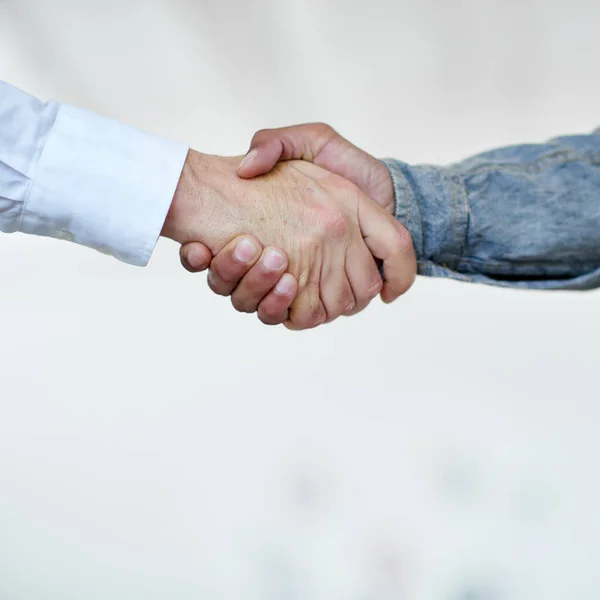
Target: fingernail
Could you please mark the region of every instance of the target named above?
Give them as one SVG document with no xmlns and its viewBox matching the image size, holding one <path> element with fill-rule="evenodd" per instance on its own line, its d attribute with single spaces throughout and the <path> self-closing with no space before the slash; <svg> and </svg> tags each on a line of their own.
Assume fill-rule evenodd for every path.
<svg viewBox="0 0 600 600">
<path fill-rule="evenodd" d="M 282 254 L 272 249 L 268 249 L 265 254 L 263 261 L 264 266 L 269 270 L 276 271 L 281 268 L 284 264 L 285 260 Z"/>
<path fill-rule="evenodd" d="M 254 243 L 247 239 L 243 239 L 236 243 L 234 250 L 234 257 L 240 262 L 245 263 L 249 262 L 254 259 L 258 251 L 258 250 Z"/>
<path fill-rule="evenodd" d="M 246 156 L 244 157 L 239 166 L 239 170 L 249 165 L 255 158 L 258 153 L 256 149 L 252 149 L 252 150 L 248 152 Z"/>
<path fill-rule="evenodd" d="M 275 287 L 276 292 L 282 295 L 286 295 L 290 294 L 294 291 L 295 285 L 295 281 L 293 277 L 288 274 L 284 274 L 277 283 Z"/>
</svg>

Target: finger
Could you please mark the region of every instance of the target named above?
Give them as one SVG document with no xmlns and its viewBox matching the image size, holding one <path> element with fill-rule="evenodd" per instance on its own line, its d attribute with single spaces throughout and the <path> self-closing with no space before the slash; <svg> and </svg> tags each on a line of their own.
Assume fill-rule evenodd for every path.
<svg viewBox="0 0 600 600">
<path fill-rule="evenodd" d="M 311 329 L 325 323 L 327 316 L 325 308 L 320 298 L 319 279 L 314 279 L 307 283 L 297 296 L 289 310 L 289 318 L 284 324 L 288 329 L 297 330 Z"/>
<path fill-rule="evenodd" d="M 279 161 L 288 160 L 304 160 L 312 163 L 320 152 L 333 137 L 337 135 L 335 131 L 327 125 L 319 123 L 314 123 L 274 129 L 267 129 L 257 132 L 252 139 L 249 151 L 238 167 L 238 177 L 249 178 L 268 173 Z"/>
<path fill-rule="evenodd" d="M 366 308 L 371 301 L 379 294 L 383 286 L 383 282 L 375 261 L 369 250 L 361 239 L 360 243 L 352 244 L 348 249 L 346 256 L 346 272 L 355 297 L 355 307 L 345 315 L 349 316 L 357 314 Z"/>
<path fill-rule="evenodd" d="M 322 123 L 311 123 L 281 128 L 261 130 L 254 135 L 248 152 L 238 168 L 238 175 L 243 178 L 250 178 L 268 173 L 279 161 L 290 160 L 301 160 L 315 164 L 350 181 L 391 213 L 393 206 L 393 187 L 389 173 L 384 164 L 340 135 L 329 125 Z"/>
<path fill-rule="evenodd" d="M 208 279 L 208 284 L 212 291 L 219 295 L 228 296 L 258 260 L 261 248 L 261 244 L 253 236 L 241 236 L 234 239 L 213 258 L 210 268 Z"/>
<path fill-rule="evenodd" d="M 381 292 L 381 297 L 384 302 L 389 303 L 408 290 L 416 278 L 416 259 L 411 237 L 407 230 L 389 214 L 367 197 L 361 194 L 359 198 L 359 221 L 364 241 L 374 257 L 382 260 L 385 280 Z"/>
<path fill-rule="evenodd" d="M 288 319 L 289 309 L 296 295 L 298 287 L 295 277 L 286 272 L 280 279 L 275 286 L 263 299 L 260 303 L 258 309 L 258 317 L 264 324 L 271 325 L 277 325 L 283 323 Z"/>
<path fill-rule="evenodd" d="M 237 311 L 251 313 L 256 311 L 260 302 L 272 289 L 288 267 L 288 256 L 281 250 L 271 247 L 264 249 L 260 258 L 242 279 L 232 294 L 232 303 Z"/>
<path fill-rule="evenodd" d="M 191 242 L 180 246 L 180 259 L 183 267 L 190 272 L 194 273 L 206 270 L 210 265 L 212 258 L 212 252 L 204 245 L 197 242 Z"/>
<path fill-rule="evenodd" d="M 342 254 L 337 261 L 326 256 L 323 265 L 321 273 L 320 296 L 326 311 L 327 317 L 326 322 L 330 322 L 342 315 L 349 314 L 353 311 L 356 304 L 356 299 L 346 273 L 344 266 L 344 255 Z M 345 253 L 345 247 L 341 245 L 341 253 Z M 357 233 L 361 245 L 364 246 L 364 244 Z M 365 254 L 369 257 L 368 251 L 365 247 Z"/>
<path fill-rule="evenodd" d="M 239 177 L 248 179 L 268 173 L 280 160 L 283 153 L 283 148 L 281 142 L 278 137 L 274 137 L 264 141 L 259 145 L 250 149 L 240 164 L 237 173 Z"/>
</svg>

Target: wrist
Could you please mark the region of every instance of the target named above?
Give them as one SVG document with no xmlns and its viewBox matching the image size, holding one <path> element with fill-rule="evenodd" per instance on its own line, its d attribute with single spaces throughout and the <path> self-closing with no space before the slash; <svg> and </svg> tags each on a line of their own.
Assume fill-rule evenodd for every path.
<svg viewBox="0 0 600 600">
<path fill-rule="evenodd" d="M 190 149 L 187 155 L 168 211 L 160 235 L 179 242 L 181 237 L 180 226 L 182 207 L 185 202 L 184 198 L 189 194 L 191 174 L 190 171 L 190 156 L 194 151 Z"/>
<path fill-rule="evenodd" d="M 199 242 L 204 244 L 216 255 L 231 239 L 242 232 L 238 231 L 240 223 L 243 219 L 238 213 L 241 194 L 235 187 L 237 179 L 236 172 L 240 159 L 209 155 L 190 150 L 187 157 L 162 230 L 161 234 L 181 244 L 192 242 Z"/>
<path fill-rule="evenodd" d="M 206 160 L 207 156 L 190 149 L 187 156 L 171 203 L 160 235 L 182 244 L 192 241 L 204 241 L 197 239 L 198 221 L 202 219 L 203 209 L 204 187 L 207 179 L 200 174 L 204 170 L 200 167 Z M 208 169 L 204 168 L 205 173 L 208 173 Z"/>
</svg>

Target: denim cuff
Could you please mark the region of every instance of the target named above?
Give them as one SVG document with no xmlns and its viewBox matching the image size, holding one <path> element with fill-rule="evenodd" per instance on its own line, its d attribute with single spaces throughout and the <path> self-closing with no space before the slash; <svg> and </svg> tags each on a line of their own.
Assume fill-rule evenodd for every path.
<svg viewBox="0 0 600 600">
<path fill-rule="evenodd" d="M 431 166 L 414 166 L 392 159 L 383 160 L 391 175 L 394 188 L 396 208 L 396 217 L 410 232 L 421 271 L 425 274 L 434 266 L 454 272 L 465 248 L 469 213 L 467 196 L 462 178 L 459 174 L 447 168 Z"/>
</svg>

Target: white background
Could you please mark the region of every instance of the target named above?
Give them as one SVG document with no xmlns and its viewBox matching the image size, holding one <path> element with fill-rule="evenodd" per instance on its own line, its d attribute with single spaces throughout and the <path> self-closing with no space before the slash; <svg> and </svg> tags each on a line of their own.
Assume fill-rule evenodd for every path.
<svg viewBox="0 0 600 600">
<path fill-rule="evenodd" d="M 262 326 L 255 318 L 235 313 L 227 300 L 211 296 L 203 275 L 191 276 L 179 268 L 176 245 L 161 241 L 148 269 L 136 269 L 68 243 L 13 235 L 0 237 L 0 599 L 5 600 L 157 599 L 314 600 L 586 600 L 600 596 L 599 386 L 598 382 L 599 294 L 517 292 L 419 279 L 410 293 L 388 308 L 377 302 L 358 317 L 302 334 Z M 600 3 L 590 0 L 368 0 L 246 0 L 94 1 L 0 0 L 0 65 L 2 78 L 36 95 L 81 105 L 212 153 L 242 154 L 256 129 L 315 120 L 328 122 L 371 153 L 415 162 L 448 163 L 491 147 L 589 131 L 600 125 Z"/>
</svg>

